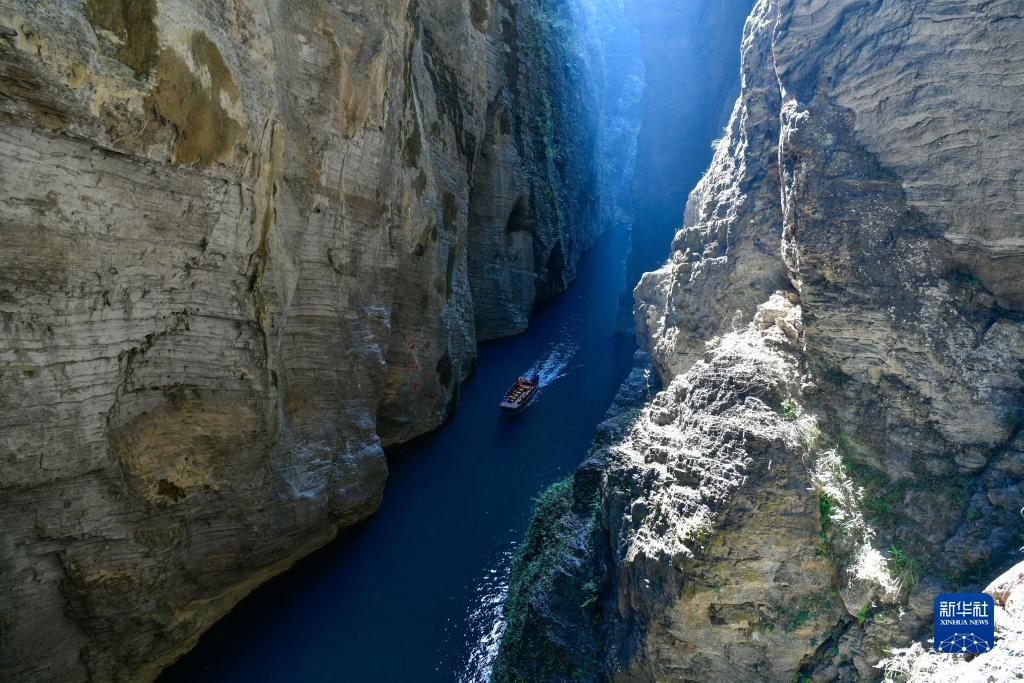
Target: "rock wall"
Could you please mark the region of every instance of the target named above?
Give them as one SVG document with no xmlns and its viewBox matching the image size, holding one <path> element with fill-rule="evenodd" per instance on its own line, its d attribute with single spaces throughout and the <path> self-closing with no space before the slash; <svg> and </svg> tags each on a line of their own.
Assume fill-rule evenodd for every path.
<svg viewBox="0 0 1024 683">
<path fill-rule="evenodd" d="M 7 680 L 149 680 L 256 585 L 377 508 L 388 472 L 382 447 L 438 427 L 454 407 L 460 382 L 471 372 L 477 340 L 523 330 L 533 302 L 567 287 L 578 257 L 600 228 L 596 161 L 602 83 L 579 5 L 545 0 L 286 2 L 150 0 L 11 0 L 0 5 L 0 522 L 0 678 Z"/>
<path fill-rule="evenodd" d="M 586 3 L 560 0 L 532 0 L 528 2 L 506 2 L 504 17 L 494 23 L 493 49 L 498 73 L 492 76 L 493 92 L 488 99 L 471 181 L 473 191 L 469 207 L 468 264 L 478 339 L 484 340 L 524 331 L 533 302 L 560 293 L 574 277 L 578 255 L 592 243 L 603 228 L 599 197 L 600 104 L 604 77 L 601 62 L 601 47 L 587 22 L 592 19 Z"/>
<path fill-rule="evenodd" d="M 909 683 L 937 683 L 954 680 L 1010 680 L 1015 671 L 1019 675 L 1021 653 L 1024 649 L 1024 563 L 1019 563 L 998 577 L 985 588 L 984 592 L 992 596 L 995 607 L 994 619 L 996 640 L 994 649 L 970 659 L 952 654 L 939 654 L 923 643 L 915 643 L 911 647 L 899 649 L 883 662 L 887 677 Z"/>
<path fill-rule="evenodd" d="M 1024 495 L 1024 314 L 1019 299 L 1021 241 L 1024 19 L 1016 2 L 955 2 L 760 0 L 750 16 L 743 36 L 740 96 L 708 172 L 693 191 L 668 264 L 643 278 L 635 293 L 638 330 L 666 386 L 601 460 L 600 500 L 590 509 L 557 516 L 562 529 L 587 522 L 599 532 L 548 562 L 551 572 L 528 587 L 533 626 L 516 632 L 533 652 L 570 642 L 567 633 L 592 633 L 596 680 L 878 680 L 883 653 L 929 635 L 933 596 L 947 589 L 980 589 L 986 579 L 1020 560 L 1024 521 L 1019 513 Z M 572 620 L 559 619 L 564 602 L 545 587 L 568 567 L 595 586 L 590 610 Z M 1020 656 L 989 659 L 1003 677 L 1021 669 Z M 893 665 L 926 670 L 934 664 L 910 658 Z"/>
</svg>

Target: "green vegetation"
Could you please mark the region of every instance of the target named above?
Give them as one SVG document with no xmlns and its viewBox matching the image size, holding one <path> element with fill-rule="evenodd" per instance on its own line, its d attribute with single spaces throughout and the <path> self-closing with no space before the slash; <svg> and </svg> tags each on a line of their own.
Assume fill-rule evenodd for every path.
<svg viewBox="0 0 1024 683">
<path fill-rule="evenodd" d="M 819 511 L 821 523 L 821 528 L 823 532 L 827 532 L 831 525 L 831 519 L 836 507 L 835 501 L 826 492 L 822 491 L 819 494 Z"/>
<path fill-rule="evenodd" d="M 833 516 L 836 509 L 836 503 L 830 495 L 823 491 L 819 491 L 819 508 L 820 528 L 819 532 L 820 544 L 816 551 L 817 556 L 823 557 L 831 559 L 833 555 L 830 534 Z"/>
<path fill-rule="evenodd" d="M 506 631 L 502 641 L 502 648 L 515 659 L 519 660 L 531 646 L 523 638 L 532 610 L 530 599 L 535 592 L 551 589 L 554 566 L 568 538 L 567 516 L 571 514 L 572 500 L 572 477 L 551 485 L 540 495 L 524 542 L 517 552 L 513 565 L 508 594 L 504 608 L 506 620 Z M 500 659 L 495 668 L 495 680 L 517 680 L 514 672 L 505 670 L 503 663 Z M 533 655 L 541 657 L 545 664 L 557 665 L 558 652 L 541 652 Z"/>
<path fill-rule="evenodd" d="M 859 624 L 864 624 L 871 611 L 873 607 L 871 603 L 867 603 L 858 611 L 855 617 Z"/>
<path fill-rule="evenodd" d="M 865 517 L 876 527 L 881 526 L 889 529 L 906 519 L 900 509 L 907 491 L 918 486 L 917 480 L 905 478 L 893 482 L 887 473 L 870 465 L 853 461 L 847 463 L 847 470 L 855 483 L 864 488 L 864 495 L 861 505 Z"/>
<path fill-rule="evenodd" d="M 821 436 L 821 431 L 817 424 L 816 420 L 804 420 L 799 426 L 799 440 L 802 448 L 809 450 L 813 448 L 818 442 Z"/>
<path fill-rule="evenodd" d="M 830 593 L 816 596 L 812 595 L 806 597 L 794 605 L 777 603 L 773 603 L 769 606 L 771 611 L 774 622 L 767 630 L 772 631 L 775 625 L 779 626 L 787 633 L 797 630 L 803 626 L 813 617 L 831 611 L 834 607 L 837 595 L 834 591 Z"/>
<path fill-rule="evenodd" d="M 564 559 L 574 551 L 569 547 L 580 538 L 591 539 L 596 521 L 596 498 L 587 511 L 574 510 L 573 477 L 568 477 L 545 490 L 537 499 L 534 514 L 524 541 L 514 560 L 505 607 L 506 626 L 501 645 L 502 656 L 495 662 L 493 681 L 531 680 L 539 675 L 552 680 L 592 680 L 596 675 L 596 671 L 580 670 L 581 662 L 597 667 L 599 659 L 596 653 L 569 652 L 544 633 L 544 615 L 547 610 L 580 609 L 590 613 L 598 609 L 599 579 L 593 568 L 583 567 L 582 576 L 573 575 L 579 582 L 565 595 Z M 588 629 L 587 616 L 582 616 L 580 629 Z M 522 672 L 512 666 L 530 667 Z M 562 579 L 556 589 L 555 578 Z"/>
<path fill-rule="evenodd" d="M 812 615 L 811 611 L 805 607 L 795 609 L 791 608 L 783 608 L 784 612 L 783 617 L 783 628 L 786 633 L 791 632 L 798 629 L 805 624 Z"/>
<path fill-rule="evenodd" d="M 791 399 L 786 399 L 781 406 L 781 414 L 784 419 L 788 421 L 795 421 L 798 417 L 797 403 Z"/>
<path fill-rule="evenodd" d="M 963 481 L 956 476 L 914 478 L 904 477 L 894 480 L 885 472 L 870 465 L 846 457 L 845 466 L 855 484 L 863 489 L 861 508 L 866 518 L 874 528 L 892 531 L 899 529 L 912 529 L 917 526 L 905 511 L 908 492 L 928 492 L 958 509 L 964 506 Z"/>
<path fill-rule="evenodd" d="M 544 575 L 549 567 L 547 563 L 551 558 L 547 552 L 537 552 L 561 545 L 566 541 L 567 523 L 564 517 L 571 512 L 572 498 L 572 478 L 569 477 L 552 485 L 538 497 L 533 518 L 528 531 L 526 539 L 517 556 L 516 563 L 525 560 L 524 573 L 549 581 L 551 577 Z"/>
<path fill-rule="evenodd" d="M 856 480 L 858 484 L 877 489 L 886 485 L 892 480 L 887 473 L 869 465 L 857 462 L 847 462 L 846 468 L 852 478 Z"/>
<path fill-rule="evenodd" d="M 916 557 L 912 556 L 895 546 L 890 546 L 890 557 L 889 562 L 890 570 L 899 582 L 900 588 L 908 590 L 914 587 L 919 580 L 921 568 L 921 563 Z"/>
<path fill-rule="evenodd" d="M 714 533 L 714 525 L 712 521 L 707 519 L 701 521 L 689 530 L 688 537 L 697 547 L 701 549 L 705 548 L 712 537 Z"/>
<path fill-rule="evenodd" d="M 597 584 L 594 580 L 590 580 L 583 585 L 583 589 L 587 597 L 581 605 L 581 607 L 586 608 L 596 603 L 598 596 L 598 588 Z"/>
<path fill-rule="evenodd" d="M 828 535 L 825 531 L 819 531 L 820 544 L 816 550 L 816 556 L 832 559 L 833 555 L 831 541 Z"/>
<path fill-rule="evenodd" d="M 909 521 L 902 509 L 906 493 L 911 490 L 919 490 L 923 487 L 920 481 L 908 478 L 902 478 L 886 486 L 873 491 L 871 496 L 864 499 L 863 508 L 866 516 L 875 523 L 889 527 Z"/>
</svg>

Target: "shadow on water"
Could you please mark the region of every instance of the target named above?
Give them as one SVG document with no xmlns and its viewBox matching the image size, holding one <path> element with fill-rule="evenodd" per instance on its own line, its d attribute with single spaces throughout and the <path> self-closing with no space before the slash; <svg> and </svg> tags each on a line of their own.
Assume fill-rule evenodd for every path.
<svg viewBox="0 0 1024 683">
<path fill-rule="evenodd" d="M 277 681 L 322 680 L 360 682 L 485 681 L 502 628 L 501 609 L 512 555 L 527 526 L 535 496 L 548 485 L 570 474 L 586 453 L 597 425 L 629 368 L 634 340 L 614 334 L 618 301 L 624 282 L 628 235 L 621 228 L 605 235 L 581 261 L 577 280 L 567 293 L 537 308 L 527 334 L 481 345 L 477 372 L 463 387 L 458 411 L 444 428 L 388 453 L 390 473 L 382 506 L 376 515 L 257 590 L 204 636 L 195 650 L 164 674 L 165 681 Z M 496 403 L 513 380 L 533 369 L 542 376 L 542 388 L 529 408 L 516 416 L 500 412 Z"/>
</svg>

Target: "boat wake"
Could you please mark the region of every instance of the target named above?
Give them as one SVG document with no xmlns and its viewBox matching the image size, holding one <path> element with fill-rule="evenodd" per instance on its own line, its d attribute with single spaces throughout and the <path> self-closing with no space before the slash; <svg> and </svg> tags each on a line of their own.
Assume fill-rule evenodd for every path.
<svg viewBox="0 0 1024 683">
<path fill-rule="evenodd" d="M 566 370 L 579 348 L 578 340 L 563 341 L 555 342 L 540 360 L 535 363 L 523 376 L 529 377 L 536 373 L 540 379 L 540 388 L 544 388 L 565 375 Z"/>
</svg>

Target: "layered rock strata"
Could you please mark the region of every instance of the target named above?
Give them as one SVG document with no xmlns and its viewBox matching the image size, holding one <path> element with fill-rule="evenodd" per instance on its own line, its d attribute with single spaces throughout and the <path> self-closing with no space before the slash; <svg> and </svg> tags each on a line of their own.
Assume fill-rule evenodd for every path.
<svg viewBox="0 0 1024 683">
<path fill-rule="evenodd" d="M 577 258 L 600 230 L 597 163 L 602 75 L 582 6 L 538 0 L 331 2 L 132 0 L 10 1 L 0 7 L 0 545 L 0 678 L 6 680 L 149 680 L 254 586 L 376 509 L 388 474 L 382 445 L 403 441 L 440 425 L 455 405 L 459 383 L 471 372 L 477 340 L 522 331 L 534 300 L 560 292 L 572 279 Z"/>
<path fill-rule="evenodd" d="M 530 603 L 542 628 L 518 629 L 534 652 L 567 641 L 566 633 L 592 633 L 594 657 L 578 660 L 596 680 L 876 680 L 883 653 L 929 636 L 933 596 L 950 589 L 979 589 L 987 578 L 1018 561 L 1023 537 L 1024 313 L 1019 300 L 1021 233 L 1024 19 L 1015 3 L 760 0 L 748 20 L 742 45 L 741 94 L 708 172 L 691 194 L 668 264 L 644 277 L 636 291 L 638 331 L 667 387 L 641 415 L 621 446 L 607 450 L 591 524 L 598 532 L 576 562 L 598 589 L 577 623 L 557 618 L 559 599 L 541 580 L 531 584 Z M 987 660 L 1006 678 L 1023 665 L 1012 653 Z"/>
</svg>

